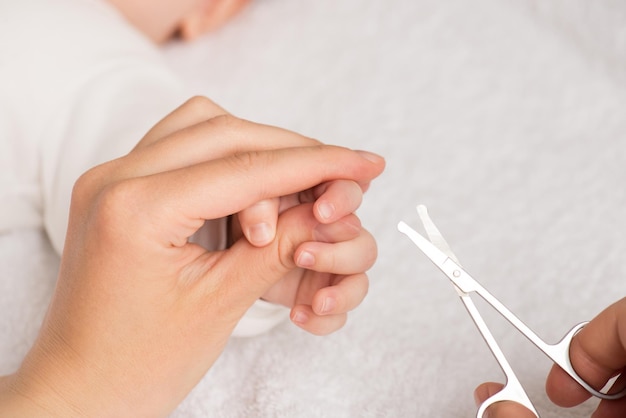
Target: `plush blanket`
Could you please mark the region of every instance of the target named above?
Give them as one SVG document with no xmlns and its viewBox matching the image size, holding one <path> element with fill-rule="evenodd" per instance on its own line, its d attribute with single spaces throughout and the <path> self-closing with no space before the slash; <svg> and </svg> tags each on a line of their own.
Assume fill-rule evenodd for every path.
<svg viewBox="0 0 626 418">
<path fill-rule="evenodd" d="M 607 0 L 474 0 L 319 0 L 313 1 L 257 0 L 228 26 L 190 45 L 173 44 L 166 48 L 167 58 L 197 94 L 206 94 L 240 117 L 282 126 L 331 143 L 376 151 L 387 158 L 387 171 L 373 184 L 359 213 L 364 225 L 377 237 L 380 258 L 370 273 L 370 293 L 342 330 L 328 337 L 311 336 L 287 322 L 261 337 L 231 340 L 223 356 L 171 417 L 471 417 L 476 413 L 471 391 L 486 380 L 504 381 L 503 375 L 465 311 L 449 281 L 395 227 L 401 219 L 418 228 L 415 204 L 424 203 L 466 269 L 542 337 L 554 343 L 574 324 L 591 318 L 607 305 L 626 294 L 625 186 L 626 170 L 626 2 Z M 0 373 L 13 372 L 33 340 L 53 289 L 58 262 L 43 232 L 21 230 L 0 236 Z M 589 417 L 596 400 L 565 412 L 550 404 L 542 387 L 551 362 L 484 303 L 477 303 L 542 417 Z"/>
</svg>

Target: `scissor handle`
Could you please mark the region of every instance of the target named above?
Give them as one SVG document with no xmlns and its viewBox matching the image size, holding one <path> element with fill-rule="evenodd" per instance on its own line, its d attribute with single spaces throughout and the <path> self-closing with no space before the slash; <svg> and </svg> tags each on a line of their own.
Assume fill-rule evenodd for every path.
<svg viewBox="0 0 626 418">
<path fill-rule="evenodd" d="M 495 297 L 474 279 L 456 265 L 453 261 L 448 259 L 443 264 L 442 269 L 449 277 L 459 277 L 458 283 L 464 285 L 463 291 L 468 292 L 475 292 L 494 308 L 508 321 L 556 364 L 560 367 L 573 379 L 592 395 L 600 399 L 613 400 L 619 399 L 626 396 L 626 387 L 619 392 L 608 394 L 608 388 L 606 392 L 595 389 L 584 380 L 574 369 L 571 363 L 569 353 L 571 342 L 575 335 L 589 322 L 585 322 L 575 325 L 557 344 L 548 344 L 536 334 Z M 455 276 L 455 269 L 459 272 L 458 276 Z"/>
<path fill-rule="evenodd" d="M 480 406 L 477 412 L 477 418 L 482 418 L 488 407 L 496 403 L 505 401 L 510 402 L 515 402 L 525 407 L 531 411 L 536 418 L 541 418 L 528 397 L 521 384 L 514 375 L 507 377 L 507 381 L 505 385 L 501 390 L 484 401 Z"/>
<path fill-rule="evenodd" d="M 626 388 L 616 393 L 611 394 L 597 390 L 588 384 L 574 369 L 570 361 L 569 351 L 573 337 L 589 322 L 583 322 L 575 326 L 557 343 L 552 345 L 546 344 L 536 344 L 552 361 L 560 367 L 573 379 L 592 395 L 598 398 L 609 400 L 619 399 L 626 396 Z M 505 401 L 510 402 L 515 402 L 525 407 L 533 413 L 536 418 L 540 417 L 516 376 L 509 368 L 507 363 L 500 363 L 507 378 L 505 386 L 501 390 L 484 401 L 480 406 L 477 412 L 477 418 L 482 418 L 487 408 L 496 403 Z"/>
<path fill-rule="evenodd" d="M 598 398 L 609 400 L 615 400 L 626 396 L 626 387 L 617 393 L 608 394 L 609 387 L 606 392 L 597 390 L 588 384 L 575 370 L 571 362 L 569 354 L 571 343 L 575 335 L 585 326 L 590 322 L 584 322 L 575 326 L 565 335 L 561 341 L 553 345 L 548 345 L 544 347 L 539 347 L 552 361 L 560 367 L 573 379 L 592 395 Z"/>
</svg>

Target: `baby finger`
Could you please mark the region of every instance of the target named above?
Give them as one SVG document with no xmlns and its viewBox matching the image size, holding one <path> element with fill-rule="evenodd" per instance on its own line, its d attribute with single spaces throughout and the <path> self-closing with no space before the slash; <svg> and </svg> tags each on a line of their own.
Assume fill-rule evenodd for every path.
<svg viewBox="0 0 626 418">
<path fill-rule="evenodd" d="M 369 281 L 368 277 L 365 273 L 355 274 L 356 275 L 342 276 L 332 285 L 318 290 L 313 298 L 312 307 L 313 311 L 320 316 L 341 314 L 346 313 L 354 309 L 361 304 L 368 292 L 369 286 Z"/>
<path fill-rule="evenodd" d="M 336 331 L 343 327 L 347 320 L 347 314 L 343 314 L 323 316 L 319 316 L 313 312 L 310 306 L 306 305 L 298 305 L 293 308 L 290 315 L 291 321 L 303 329 L 315 335 L 326 335 Z"/>
<path fill-rule="evenodd" d="M 319 186 L 314 192 L 318 197 L 315 202 L 314 209 L 315 216 L 320 222 L 325 223 L 333 222 L 347 215 L 356 211 L 362 202 L 363 196 L 363 191 L 357 182 L 349 180 L 334 180 L 336 181 L 327 182 Z"/>
<path fill-rule="evenodd" d="M 339 274 L 354 274 L 363 272 L 369 269 L 375 262 L 377 255 L 377 249 L 375 240 L 365 229 L 361 229 L 359 236 L 351 240 L 336 243 L 314 242 L 306 242 L 300 245 L 294 255 L 297 266 L 319 272 Z"/>
<path fill-rule="evenodd" d="M 237 217 L 239 221 L 241 230 L 251 244 L 255 246 L 264 246 L 273 240 L 275 236 L 277 219 L 278 215 L 279 198 L 269 198 L 258 202 L 238 213 Z"/>
</svg>

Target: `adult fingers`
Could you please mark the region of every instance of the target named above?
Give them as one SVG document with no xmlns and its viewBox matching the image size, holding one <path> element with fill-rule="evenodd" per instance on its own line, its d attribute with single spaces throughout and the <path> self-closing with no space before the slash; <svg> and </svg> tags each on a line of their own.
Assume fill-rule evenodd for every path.
<svg viewBox="0 0 626 418">
<path fill-rule="evenodd" d="M 494 395 L 500 391 L 504 386 L 503 384 L 495 382 L 487 382 L 483 383 L 476 388 L 474 392 L 474 400 L 477 407 L 478 407 L 490 397 Z"/>
<path fill-rule="evenodd" d="M 520 404 L 510 401 L 504 401 L 502 402 L 497 402 L 488 407 L 484 414 L 483 418 L 535 418 L 535 414 Z M 478 407 L 490 397 L 502 390 L 503 386 L 501 383 L 488 382 L 482 384 L 477 387 L 474 393 L 475 402 Z"/>
<path fill-rule="evenodd" d="M 320 142 L 281 128 L 256 123 L 237 118 L 231 115 L 223 114 L 176 131 L 165 137 L 152 142 L 147 146 L 143 146 L 134 150 L 124 158 L 129 163 L 131 176 L 146 175 L 181 168 L 234 154 L 250 151 L 256 151 L 295 147 L 320 145 Z"/>
<path fill-rule="evenodd" d="M 564 371 L 558 365 L 553 365 L 548 375 L 546 382 L 546 391 L 551 401 L 560 406 L 565 407 L 571 407 L 579 404 L 590 398 L 591 394 L 576 382 Z"/>
<path fill-rule="evenodd" d="M 180 169 L 212 160 L 241 153 L 272 150 L 295 147 L 321 145 L 320 142 L 280 128 L 249 122 L 227 114 L 222 114 L 176 131 L 163 138 L 157 136 L 174 128 L 163 126 L 154 133 L 147 135 L 135 149 L 123 157 L 91 169 L 91 190 L 99 190 L 108 184 L 127 179 Z M 367 180 L 359 179 L 361 183 Z"/>
<path fill-rule="evenodd" d="M 608 380 L 625 368 L 626 364 L 626 298 L 611 305 L 603 311 L 580 331 L 573 339 L 570 348 L 570 359 L 575 370 L 588 384 L 597 389 L 602 388 Z M 559 367 L 553 367 L 546 382 L 546 390 L 551 400 L 558 405 L 566 407 L 576 405 L 590 397 L 589 393 L 571 379 Z"/>
<path fill-rule="evenodd" d="M 176 229 L 176 234 L 168 238 L 163 244 L 174 245 L 186 240 L 196 229 L 199 220 L 214 219 L 238 212 L 261 200 L 294 193 L 334 178 L 353 179 L 373 179 L 383 170 L 384 162 L 381 157 L 370 153 L 331 146 L 316 146 L 243 153 L 177 170 L 131 180 L 125 192 L 143 195 L 145 202 L 150 202 L 150 207 L 142 209 L 152 214 L 156 222 Z M 299 176 L 293 176 L 294 167 L 298 168 Z M 157 230 L 164 237 L 164 227 Z"/>
<path fill-rule="evenodd" d="M 225 110 L 208 98 L 200 96 L 195 96 L 188 100 L 161 120 L 152 128 L 148 132 L 135 147 L 135 149 L 141 148 L 153 143 L 175 132 L 200 123 L 220 115 L 227 114 Z"/>
<path fill-rule="evenodd" d="M 617 400 L 602 400 L 593 415 L 592 414 L 593 418 L 623 418 L 626 414 L 626 398 L 622 398 Z M 614 387 L 618 388 L 622 388 L 626 387 L 626 376 L 620 376 L 615 383 Z"/>
</svg>

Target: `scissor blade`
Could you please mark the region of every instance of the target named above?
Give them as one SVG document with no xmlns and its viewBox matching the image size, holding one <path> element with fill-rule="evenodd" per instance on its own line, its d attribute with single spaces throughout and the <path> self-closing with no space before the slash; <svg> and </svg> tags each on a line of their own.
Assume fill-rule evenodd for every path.
<svg viewBox="0 0 626 418">
<path fill-rule="evenodd" d="M 429 215 L 427 209 L 426 205 L 418 205 L 416 209 L 428 236 L 432 244 L 436 246 L 438 249 L 444 253 L 457 264 L 460 265 L 460 264 L 456 256 L 452 251 L 448 244 L 443 237 L 441 233 L 432 220 Z"/>
<path fill-rule="evenodd" d="M 449 257 L 429 241 L 405 223 L 402 220 L 398 225 L 398 230 L 406 235 L 432 262 L 440 268 Z"/>
</svg>

